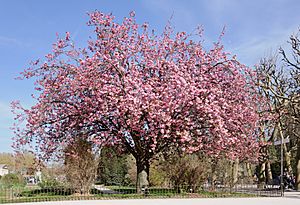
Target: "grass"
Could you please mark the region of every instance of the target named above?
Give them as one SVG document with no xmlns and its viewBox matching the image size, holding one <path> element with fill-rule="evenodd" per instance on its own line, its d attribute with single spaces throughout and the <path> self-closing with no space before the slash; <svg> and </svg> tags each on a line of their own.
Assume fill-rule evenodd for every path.
<svg viewBox="0 0 300 205">
<path fill-rule="evenodd" d="M 257 195 L 253 194 L 242 193 L 232 192 L 233 193 L 227 192 L 215 192 L 205 191 L 201 191 L 197 193 L 201 194 L 200 195 L 206 198 L 214 198 L 231 197 L 254 197 Z"/>
<path fill-rule="evenodd" d="M 129 187 L 109 186 L 108 188 L 116 193 L 104 193 L 98 190 L 94 189 L 87 195 L 83 195 L 75 194 L 73 189 L 65 188 L 31 188 L 15 189 L 7 190 L 7 192 L 0 191 L 0 203 L 12 203 L 27 202 L 50 201 L 75 200 L 102 199 L 127 199 L 160 198 L 205 198 L 228 197 L 255 197 L 255 194 L 236 193 L 222 192 L 217 192 L 205 191 L 201 190 L 195 193 L 191 193 L 187 192 L 182 188 L 178 194 L 178 190 L 173 189 L 169 188 L 148 188 L 148 195 L 141 194 L 137 194 L 135 187 Z"/>
</svg>

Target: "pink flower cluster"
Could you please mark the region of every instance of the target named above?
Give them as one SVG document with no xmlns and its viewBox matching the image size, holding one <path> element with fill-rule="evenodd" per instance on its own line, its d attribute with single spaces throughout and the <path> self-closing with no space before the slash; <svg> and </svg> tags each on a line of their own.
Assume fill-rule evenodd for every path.
<svg viewBox="0 0 300 205">
<path fill-rule="evenodd" d="M 135 22 L 135 14 L 133 13 L 121 23 L 115 23 L 114 17 L 97 11 L 90 14 L 90 20 L 88 24 L 94 28 L 96 38 L 89 41 L 87 49 L 76 49 L 70 42 L 70 33 L 56 43 L 52 54 L 47 54 L 47 63 L 39 65 L 25 72 L 26 76 L 37 77 L 36 85 L 41 94 L 37 97 L 37 103 L 23 114 L 26 120 L 26 129 L 17 134 L 17 146 L 36 141 L 41 152 L 48 156 L 74 140 L 78 136 L 84 136 L 96 145 L 103 144 L 121 145 L 135 156 L 145 157 L 154 155 L 173 146 L 181 146 L 184 151 L 190 152 L 203 151 L 212 156 L 226 156 L 232 158 L 257 158 L 259 145 L 255 133 L 260 119 L 257 110 L 257 96 L 254 88 L 249 80 L 249 70 L 224 51 L 219 42 L 209 51 L 205 50 L 200 42 L 191 41 L 185 32 L 174 34 L 168 26 L 162 35 L 156 35 L 149 31 L 147 23 L 140 26 Z"/>
</svg>

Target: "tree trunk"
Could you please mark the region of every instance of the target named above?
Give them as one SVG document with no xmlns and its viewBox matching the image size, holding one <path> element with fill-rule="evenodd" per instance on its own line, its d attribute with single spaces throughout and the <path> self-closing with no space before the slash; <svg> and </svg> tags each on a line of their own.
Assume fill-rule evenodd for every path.
<svg viewBox="0 0 300 205">
<path fill-rule="evenodd" d="M 238 182 L 238 178 L 239 166 L 239 159 L 236 159 L 233 164 L 232 167 L 232 187 Z"/>
<path fill-rule="evenodd" d="M 248 182 L 252 184 L 253 182 L 253 176 L 250 163 L 248 162 L 244 165 L 246 165 L 246 172 L 248 180 Z"/>
<path fill-rule="evenodd" d="M 286 162 L 286 166 L 288 170 L 288 173 L 291 174 L 292 174 L 291 158 L 291 152 L 287 150 L 287 147 L 285 143 L 284 142 L 283 147 L 284 157 Z M 284 137 L 281 125 L 279 123 L 279 127 L 278 125 L 279 129 L 280 139 L 284 139 Z"/>
<path fill-rule="evenodd" d="M 215 183 L 217 179 L 217 175 L 216 170 L 217 162 L 216 160 L 212 160 L 211 165 L 211 190 L 214 191 L 215 189 Z"/>
<path fill-rule="evenodd" d="M 284 155 L 286 163 L 286 166 L 289 174 L 291 175 L 293 172 L 291 162 L 291 152 L 289 151 L 287 151 L 287 147 L 286 144 L 283 144 Z"/>
<path fill-rule="evenodd" d="M 150 165 L 149 160 L 146 160 L 142 161 L 138 159 L 136 159 L 137 174 L 136 187 L 137 193 L 139 194 L 143 193 L 143 190 L 147 189 L 149 185 L 149 177 Z"/>
<path fill-rule="evenodd" d="M 258 178 L 259 188 L 263 187 L 265 183 L 266 179 L 265 171 L 266 165 L 266 164 L 264 161 L 260 166 L 259 174 Z"/>
<path fill-rule="evenodd" d="M 268 160 L 266 164 L 267 179 L 268 184 L 269 183 L 272 182 L 273 178 L 272 177 L 272 173 L 270 161 Z"/>
</svg>

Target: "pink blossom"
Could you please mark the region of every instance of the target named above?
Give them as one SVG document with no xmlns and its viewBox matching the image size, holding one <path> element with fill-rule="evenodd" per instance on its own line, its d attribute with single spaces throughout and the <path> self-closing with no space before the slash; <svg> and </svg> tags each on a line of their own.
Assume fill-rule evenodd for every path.
<svg viewBox="0 0 300 205">
<path fill-rule="evenodd" d="M 180 147 L 188 152 L 196 152 L 200 150 L 212 156 L 223 156 L 245 158 L 255 158 L 259 147 L 255 134 L 261 118 L 258 113 L 259 99 L 253 83 L 249 81 L 248 69 L 225 51 L 220 41 L 208 51 L 203 48 L 201 41 L 195 42 L 184 32 L 179 32 L 176 36 L 168 25 L 163 35 L 152 35 L 145 23 L 142 29 L 135 21 L 135 12 L 130 12 L 130 18 L 126 18 L 120 23 L 114 20 L 113 14 L 105 14 L 97 11 L 89 14 L 90 18 L 88 25 L 94 28 L 95 36 L 88 41 L 87 49 L 78 49 L 69 42 L 71 33 L 67 32 L 65 39 L 59 39 L 53 46 L 53 52 L 47 55 L 45 64 L 39 63 L 32 68 L 25 70 L 23 76 L 27 78 L 35 77 L 38 91 L 37 102 L 32 108 L 26 110 L 16 102 L 12 103 L 13 108 L 16 113 L 20 112 L 16 120 L 27 122 L 25 129 L 16 130 L 16 147 L 36 141 L 39 150 L 45 156 L 49 156 L 73 141 L 76 135 L 83 136 L 95 146 L 105 145 L 117 146 L 132 153 L 136 156 L 153 156 L 159 153 L 164 143 L 170 143 Z M 138 145 L 144 146 L 141 150 Z"/>
</svg>

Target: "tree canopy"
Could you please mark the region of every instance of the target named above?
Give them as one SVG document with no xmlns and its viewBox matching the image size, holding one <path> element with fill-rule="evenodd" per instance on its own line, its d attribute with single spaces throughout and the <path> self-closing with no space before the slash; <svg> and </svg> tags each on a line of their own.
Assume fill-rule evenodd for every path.
<svg viewBox="0 0 300 205">
<path fill-rule="evenodd" d="M 260 117 L 258 113 L 258 96 L 250 79 L 256 75 L 234 57 L 224 51 L 222 44 L 218 42 L 209 50 L 204 48 L 201 41 L 194 41 L 194 36 L 181 32 L 175 33 L 169 24 L 160 36 L 149 30 L 148 24 L 137 25 L 134 12 L 120 23 L 116 22 L 112 14 L 105 14 L 98 11 L 89 14 L 90 18 L 88 25 L 94 29 L 94 36 L 88 40 L 88 46 L 83 49 L 77 48 L 67 31 L 65 38 L 59 38 L 53 46 L 53 52 L 47 55 L 44 61 L 38 60 L 21 74 L 26 78 L 34 77 L 37 91 L 36 104 L 28 109 L 22 107 L 18 101 L 13 103 L 17 115 L 16 119 L 20 121 L 26 120 L 25 129 L 16 129 L 16 148 L 36 141 L 38 152 L 46 158 L 58 152 L 69 144 L 75 142 L 76 137 L 83 136 L 96 147 L 106 145 L 115 145 L 129 152 L 135 157 L 137 162 L 138 172 L 149 169 L 149 159 L 172 146 L 179 146 L 182 150 L 190 153 L 198 151 L 204 152 L 211 156 L 218 156 L 222 155 L 230 158 L 253 159 L 257 158 L 259 143 L 255 135 Z"/>
</svg>

